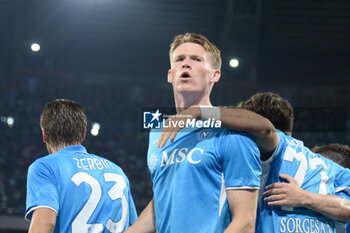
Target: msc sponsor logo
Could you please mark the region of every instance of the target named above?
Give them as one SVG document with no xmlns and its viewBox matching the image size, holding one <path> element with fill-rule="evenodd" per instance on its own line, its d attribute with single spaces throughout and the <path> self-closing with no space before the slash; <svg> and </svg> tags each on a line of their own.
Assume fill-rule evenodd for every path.
<svg viewBox="0 0 350 233">
<path fill-rule="evenodd" d="M 170 155 L 165 151 L 162 152 L 162 157 L 160 167 L 170 166 L 171 165 L 177 163 L 182 163 L 186 158 L 189 163 L 193 164 L 197 164 L 201 162 L 203 154 L 204 154 L 204 150 L 200 148 L 194 148 L 190 150 L 188 149 L 190 148 L 183 148 L 179 149 L 174 149 Z"/>
<path fill-rule="evenodd" d="M 199 164 L 202 160 L 204 154 L 204 150 L 200 148 L 191 148 L 193 149 L 185 148 L 180 148 L 175 149 L 169 153 L 166 151 L 162 151 L 160 158 L 155 154 L 153 154 L 149 157 L 148 162 L 148 166 L 151 172 L 153 172 L 157 166 L 161 167 L 161 168 L 170 166 L 176 163 L 181 163 L 185 161 L 186 159 L 189 163 L 194 164 Z M 158 162 L 160 159 L 160 165 Z"/>
</svg>

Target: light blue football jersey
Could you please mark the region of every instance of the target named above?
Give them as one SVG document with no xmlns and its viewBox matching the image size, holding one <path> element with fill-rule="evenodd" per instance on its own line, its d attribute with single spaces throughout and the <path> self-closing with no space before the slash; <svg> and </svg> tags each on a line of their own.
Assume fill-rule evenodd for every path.
<svg viewBox="0 0 350 233">
<path fill-rule="evenodd" d="M 336 195 L 337 195 L 349 201 L 350 201 L 350 187 L 346 187 L 346 181 L 350 179 L 349 175 L 345 170 L 338 175 L 338 180 L 337 178 L 338 183 L 335 185 L 341 186 L 336 188 Z M 350 233 L 350 225 L 348 221 L 348 223 L 340 222 L 336 222 L 336 232 L 339 233 Z M 345 185 L 344 183 L 345 180 Z"/>
<path fill-rule="evenodd" d="M 347 224 L 343 222 L 340 222 L 336 221 L 335 224 L 336 231 L 334 232 L 339 233 L 347 233 Z"/>
<path fill-rule="evenodd" d="M 226 196 L 226 189 L 259 189 L 260 183 L 259 177 L 261 172 L 259 153 L 256 143 L 245 134 L 237 133 L 224 129 L 193 128 L 192 130 L 188 128 L 178 133 L 176 140 L 172 143 L 168 143 L 162 148 L 157 148 L 157 143 L 160 133 L 151 131 L 149 140 L 148 165 L 153 183 L 154 205 L 157 233 L 169 233 L 192 232 L 201 233 L 205 232 L 212 233 L 219 233 L 224 231 L 232 219 Z"/>
<path fill-rule="evenodd" d="M 304 146 L 303 142 L 286 135 L 282 132 L 278 132 L 279 138 L 279 144 L 274 153 L 269 160 L 262 162 L 263 173 L 261 186 L 264 187 L 275 182 L 287 182 L 279 178 L 279 174 L 287 174 L 295 178 L 302 189 L 312 192 L 322 194 L 334 194 L 338 191 L 344 193 L 350 187 L 350 171 L 344 168 L 319 154 L 312 153 L 308 148 Z M 286 206 L 268 206 L 266 202 L 262 201 L 263 196 L 260 196 L 259 204 L 260 214 L 257 226 L 257 232 L 261 233 L 288 232 L 309 232 L 322 233 L 335 232 L 335 221 L 326 217 L 319 213 L 300 207 L 294 208 Z"/>
<path fill-rule="evenodd" d="M 55 233 L 62 232 L 74 233 L 101 232 L 122 232 L 137 219 L 137 214 L 131 194 L 128 180 L 121 168 L 108 160 L 92 154 L 88 154 L 86 150 L 83 146 L 69 146 L 60 150 L 56 153 L 37 159 L 29 168 L 27 182 L 26 219 L 30 220 L 34 210 L 41 207 L 46 207 L 54 210 L 57 214 Z"/>
</svg>

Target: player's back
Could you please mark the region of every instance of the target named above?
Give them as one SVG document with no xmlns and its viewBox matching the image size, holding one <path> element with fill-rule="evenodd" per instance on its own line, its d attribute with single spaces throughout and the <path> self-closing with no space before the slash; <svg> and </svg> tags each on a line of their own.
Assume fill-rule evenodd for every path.
<svg viewBox="0 0 350 233">
<path fill-rule="evenodd" d="M 340 184 L 348 186 L 347 181 L 339 181 L 340 177 L 343 172 L 348 173 L 348 170 L 318 154 L 311 152 L 308 148 L 303 145 L 303 142 L 279 132 L 280 141 L 277 149 L 270 159 L 262 164 L 264 174 L 268 173 L 266 185 L 276 182 L 287 182 L 279 177 L 279 174 L 287 174 L 295 178 L 302 189 L 312 192 L 322 194 L 335 194 L 335 190 Z M 284 206 L 268 206 L 265 201 L 259 201 L 261 213 L 259 217 L 258 232 L 264 232 L 268 233 L 275 232 L 334 232 L 335 222 L 318 213 L 302 207 L 295 208 Z"/>
<path fill-rule="evenodd" d="M 58 152 L 36 160 L 29 168 L 28 179 L 29 184 L 28 186 L 26 216 L 31 214 L 34 209 L 40 206 L 48 207 L 56 211 L 57 216 L 55 232 L 122 232 L 131 224 L 135 221 L 137 217 L 134 204 L 130 192 L 129 181 L 121 169 L 116 165 L 108 160 L 98 156 L 87 153 L 83 146 L 70 146 L 62 149 Z"/>
</svg>

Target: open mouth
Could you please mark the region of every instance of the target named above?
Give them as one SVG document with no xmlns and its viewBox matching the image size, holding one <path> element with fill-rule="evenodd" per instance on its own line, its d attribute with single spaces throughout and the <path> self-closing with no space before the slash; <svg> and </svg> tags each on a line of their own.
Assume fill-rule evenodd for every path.
<svg viewBox="0 0 350 233">
<path fill-rule="evenodd" d="M 189 73 L 187 72 L 183 72 L 180 77 L 183 78 L 190 78 L 191 77 Z"/>
</svg>

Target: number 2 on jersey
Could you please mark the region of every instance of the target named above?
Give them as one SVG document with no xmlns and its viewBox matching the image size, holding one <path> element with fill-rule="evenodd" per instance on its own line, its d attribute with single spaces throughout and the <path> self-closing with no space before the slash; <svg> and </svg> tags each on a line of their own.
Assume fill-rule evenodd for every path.
<svg viewBox="0 0 350 233">
<path fill-rule="evenodd" d="M 84 182 L 88 184 L 91 188 L 91 192 L 90 196 L 88 200 L 77 216 L 72 223 L 72 233 L 85 232 L 97 233 L 103 231 L 103 223 L 97 223 L 89 224 L 87 223 L 93 213 L 99 202 L 101 198 L 102 193 L 100 183 L 92 176 L 87 173 L 83 172 L 77 172 L 71 179 L 76 186 L 80 186 L 80 184 Z M 121 199 L 122 209 L 122 217 L 118 222 L 114 222 L 109 218 L 106 224 L 106 229 L 113 233 L 117 233 L 122 232 L 125 226 L 127 218 L 128 210 L 127 201 L 125 196 L 123 192 L 126 187 L 126 183 L 123 177 L 120 175 L 112 173 L 104 173 L 104 180 L 107 182 L 115 182 L 115 183 L 108 192 L 108 195 L 112 200 Z"/>
</svg>

